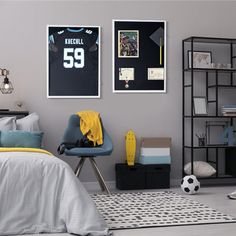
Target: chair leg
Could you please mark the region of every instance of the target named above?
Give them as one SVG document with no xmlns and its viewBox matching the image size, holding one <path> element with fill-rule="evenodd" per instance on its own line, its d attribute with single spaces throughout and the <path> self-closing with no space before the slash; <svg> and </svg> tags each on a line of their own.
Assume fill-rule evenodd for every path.
<svg viewBox="0 0 236 236">
<path fill-rule="evenodd" d="M 84 159 L 82 156 L 75 170 L 75 172 L 74 172 L 77 177 L 79 177 L 79 176 L 81 172 L 82 167 L 85 161 L 85 157 Z"/>
<path fill-rule="evenodd" d="M 94 170 L 97 177 L 97 179 L 99 183 L 102 190 L 102 191 L 106 191 L 108 195 L 109 194 L 110 195 L 111 194 L 108 188 L 105 183 L 104 179 L 100 171 L 99 170 L 97 165 L 94 159 L 95 158 L 90 157 L 89 159 Z"/>
</svg>

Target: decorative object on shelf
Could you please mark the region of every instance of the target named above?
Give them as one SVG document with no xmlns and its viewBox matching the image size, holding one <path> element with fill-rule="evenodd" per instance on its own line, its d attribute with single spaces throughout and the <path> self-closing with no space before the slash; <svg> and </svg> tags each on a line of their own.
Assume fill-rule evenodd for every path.
<svg viewBox="0 0 236 236">
<path fill-rule="evenodd" d="M 214 69 L 233 69 L 231 64 L 229 63 L 211 63 L 211 68 Z"/>
<path fill-rule="evenodd" d="M 150 20 L 113 20 L 113 93 L 166 93 L 166 21 Z M 130 79 L 125 79 L 121 70 L 124 70 L 129 69 L 129 75 Z"/>
<path fill-rule="evenodd" d="M 126 159 L 128 166 L 134 166 L 136 150 L 136 138 L 135 134 L 133 130 L 129 130 L 126 134 L 125 137 L 126 153 Z"/>
<path fill-rule="evenodd" d="M 235 145 L 234 131 L 234 127 L 232 126 L 227 126 L 229 127 L 224 128 L 224 130 L 221 136 L 222 143 L 227 144 L 225 145 L 231 146 Z"/>
<path fill-rule="evenodd" d="M 217 67 L 216 68 L 216 63 L 211 63 L 211 67 L 212 69 L 216 69 Z"/>
<path fill-rule="evenodd" d="M 9 71 L 6 69 L 1 69 L 0 67 L 0 76 L 4 76 L 4 79 L 0 86 L 0 90 L 2 93 L 3 94 L 10 94 L 12 93 L 14 89 L 12 83 L 10 82 L 8 77 L 7 76 L 9 75 Z"/>
<path fill-rule="evenodd" d="M 213 167 L 208 163 L 204 161 L 194 161 L 193 164 L 193 172 L 195 176 L 201 178 L 205 178 L 213 176 L 216 172 L 215 168 Z M 184 169 L 185 174 L 190 175 L 192 173 L 191 162 L 187 162 L 189 163 L 185 164 Z"/>
<path fill-rule="evenodd" d="M 48 40 L 47 49 L 48 70 L 47 75 L 47 98 L 100 98 L 100 26 L 91 26 L 71 25 L 67 26 L 63 25 L 49 25 L 47 28 L 47 36 Z"/>
<path fill-rule="evenodd" d="M 222 115 L 225 116 L 236 116 L 236 105 L 224 105 L 223 107 L 222 105 L 221 112 L 222 110 Z"/>
<path fill-rule="evenodd" d="M 230 126 L 230 123 L 227 121 L 206 121 L 205 127 L 206 129 L 207 145 L 225 145 L 227 144 L 223 142 L 222 138 L 222 134 L 224 131 L 224 129 Z M 214 126 L 214 132 L 212 129 Z M 213 136 L 212 134 L 213 132 Z"/>
<path fill-rule="evenodd" d="M 207 106 L 206 97 L 194 97 L 193 100 L 194 110 L 194 114 L 197 115 L 205 115 L 209 114 L 207 112 Z"/>
<path fill-rule="evenodd" d="M 200 134 L 196 134 L 196 136 L 198 139 L 198 145 L 201 146 L 205 146 L 206 144 L 206 134 L 204 133 Z"/>
<path fill-rule="evenodd" d="M 199 191 L 200 187 L 200 183 L 197 179 L 196 176 L 192 175 L 188 175 L 184 177 L 181 182 L 181 188 L 184 193 L 192 195 L 192 194 L 196 194 Z"/>
<path fill-rule="evenodd" d="M 192 66 L 192 55 L 193 57 L 193 68 L 211 68 L 212 58 L 212 53 L 209 51 L 193 51 L 193 54 L 189 49 L 188 54 L 188 67 L 191 68 Z"/>
</svg>

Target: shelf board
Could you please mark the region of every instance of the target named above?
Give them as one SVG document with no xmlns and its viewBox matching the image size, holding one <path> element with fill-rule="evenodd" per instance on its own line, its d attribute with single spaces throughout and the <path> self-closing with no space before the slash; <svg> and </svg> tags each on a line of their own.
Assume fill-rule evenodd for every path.
<svg viewBox="0 0 236 236">
<path fill-rule="evenodd" d="M 209 85 L 208 88 L 216 88 L 214 87 L 225 88 L 229 89 L 232 88 L 236 88 L 236 85 Z"/>
<path fill-rule="evenodd" d="M 197 72 L 205 72 L 214 73 L 218 72 L 223 73 L 229 73 L 236 72 L 236 68 L 226 69 L 210 68 L 196 68 L 190 69 L 192 68 L 188 68 L 183 70 L 186 72 L 192 72 L 190 71 Z"/>
<path fill-rule="evenodd" d="M 185 42 L 189 42 L 193 41 L 195 43 L 208 43 L 225 44 L 236 44 L 236 39 L 226 38 L 220 38 L 208 37 L 204 37 L 192 36 L 183 40 Z"/>
<path fill-rule="evenodd" d="M 221 174 L 217 176 L 214 175 L 210 177 L 198 177 L 198 179 L 223 179 L 232 178 L 236 178 L 235 176 L 223 174 Z"/>
<path fill-rule="evenodd" d="M 201 146 L 197 146 L 185 145 L 184 148 L 193 149 L 191 148 L 195 149 L 199 149 L 214 148 L 236 148 L 236 145 L 232 146 L 226 145 L 222 145 L 218 144 L 220 145 L 211 145 Z"/>
<path fill-rule="evenodd" d="M 191 117 L 196 118 L 206 118 L 204 119 L 211 118 L 227 118 L 225 119 L 230 118 L 236 118 L 236 116 L 226 116 L 220 115 L 222 116 L 217 116 L 211 115 L 213 116 L 208 115 L 207 117 L 207 115 L 205 116 L 201 115 L 203 116 L 197 115 L 193 116 L 189 115 L 185 115 L 187 116 L 184 116 L 184 118 L 193 118 Z"/>
</svg>

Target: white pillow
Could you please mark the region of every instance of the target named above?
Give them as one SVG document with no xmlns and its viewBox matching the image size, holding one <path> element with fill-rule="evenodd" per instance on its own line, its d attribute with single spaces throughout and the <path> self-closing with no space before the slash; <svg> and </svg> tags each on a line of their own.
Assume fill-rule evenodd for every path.
<svg viewBox="0 0 236 236">
<path fill-rule="evenodd" d="M 0 131 L 4 131 L 15 130 L 16 128 L 16 117 L 2 117 L 4 118 L 0 118 Z"/>
<path fill-rule="evenodd" d="M 39 116 L 35 113 L 33 113 L 23 118 L 19 119 L 16 120 L 16 126 L 17 130 L 19 130 L 31 132 L 38 132 L 40 131 L 39 124 Z"/>
<path fill-rule="evenodd" d="M 207 162 L 199 161 L 194 161 L 193 165 L 193 169 L 195 171 L 193 172 L 196 177 L 209 177 L 215 174 L 216 172 L 215 168 L 214 168 L 209 164 Z M 187 175 L 190 175 L 191 173 L 191 162 L 190 162 L 185 165 L 184 170 Z"/>
</svg>

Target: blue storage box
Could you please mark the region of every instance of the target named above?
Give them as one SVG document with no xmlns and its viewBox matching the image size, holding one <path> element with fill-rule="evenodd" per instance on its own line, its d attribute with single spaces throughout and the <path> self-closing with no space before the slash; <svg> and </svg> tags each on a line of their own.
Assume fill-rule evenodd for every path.
<svg viewBox="0 0 236 236">
<path fill-rule="evenodd" d="M 144 156 L 140 155 L 138 159 L 138 163 L 145 165 L 156 164 L 169 164 L 170 166 L 171 162 L 171 156 Z"/>
</svg>

